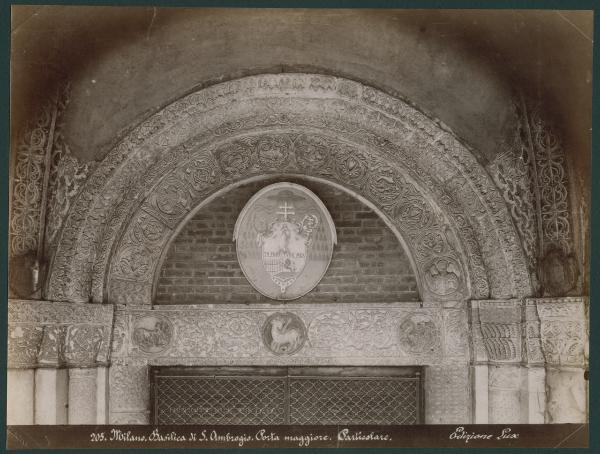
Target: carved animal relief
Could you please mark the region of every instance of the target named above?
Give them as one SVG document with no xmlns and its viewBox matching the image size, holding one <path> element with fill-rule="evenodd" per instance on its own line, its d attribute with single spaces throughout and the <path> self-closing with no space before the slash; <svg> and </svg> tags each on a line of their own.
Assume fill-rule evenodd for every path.
<svg viewBox="0 0 600 454">
<path fill-rule="evenodd" d="M 286 313 L 276 313 L 269 316 L 263 328 L 263 340 L 267 348 L 272 352 L 278 355 L 290 355 L 295 353 L 301 349 L 306 339 L 306 329 L 301 319 L 296 315 L 287 311 Z"/>
</svg>

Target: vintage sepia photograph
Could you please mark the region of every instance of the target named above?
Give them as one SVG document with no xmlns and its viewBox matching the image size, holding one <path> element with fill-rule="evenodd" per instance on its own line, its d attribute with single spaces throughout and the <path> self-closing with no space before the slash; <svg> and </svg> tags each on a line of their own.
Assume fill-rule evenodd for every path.
<svg viewBox="0 0 600 454">
<path fill-rule="evenodd" d="M 11 449 L 171 447 L 429 447 L 588 446 L 588 398 L 593 10 L 240 8 L 13 5 L 11 9 L 9 212 L 8 216 L 7 445 Z"/>
</svg>

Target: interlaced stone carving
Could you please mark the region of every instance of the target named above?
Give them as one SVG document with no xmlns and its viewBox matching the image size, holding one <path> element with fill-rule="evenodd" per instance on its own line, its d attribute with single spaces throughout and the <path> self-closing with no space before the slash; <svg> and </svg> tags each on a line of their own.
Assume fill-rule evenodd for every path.
<svg viewBox="0 0 600 454">
<path fill-rule="evenodd" d="M 512 218 L 519 232 L 529 265 L 531 271 L 535 273 L 538 253 L 538 242 L 536 216 L 536 201 L 533 186 L 533 172 L 531 160 L 534 158 L 529 151 L 526 141 L 526 127 L 515 112 L 516 125 L 512 143 L 508 143 L 503 151 L 499 153 L 489 167 L 493 179 L 502 192 L 503 197 L 507 203 Z"/>
<path fill-rule="evenodd" d="M 74 198 L 78 193 L 90 173 L 96 166 L 96 162 L 81 163 L 72 153 L 63 133 L 65 125 L 64 113 L 70 101 L 70 84 L 65 84 L 60 89 L 57 103 L 58 107 L 55 128 L 53 132 L 53 144 L 51 154 L 51 163 L 48 184 L 48 199 L 46 213 L 46 229 L 45 236 L 46 254 L 49 254 L 55 245 L 58 234 Z"/>
<path fill-rule="evenodd" d="M 579 271 L 573 253 L 573 236 L 569 208 L 567 172 L 561 140 L 555 129 L 542 118 L 540 106 L 526 101 L 522 102 L 514 107 L 517 124 L 513 143 L 509 144 L 504 152 L 499 154 L 489 168 L 490 172 L 501 191 L 510 209 L 511 215 L 519 231 L 533 277 L 538 279 L 536 286 L 543 295 L 561 296 L 568 293 L 576 288 Z"/>
<path fill-rule="evenodd" d="M 39 230 L 43 213 L 42 198 L 47 150 L 51 145 L 57 115 L 56 100 L 52 99 L 42 106 L 38 117 L 35 122 L 28 127 L 19 139 L 16 152 L 11 184 L 12 192 L 11 196 L 10 247 L 11 256 L 21 255 L 31 251 L 37 251 Z"/>
<path fill-rule="evenodd" d="M 462 278 L 460 293 L 487 296 L 490 290 L 498 296 L 530 295 L 530 280 L 519 240 L 503 200 L 486 173 L 467 150 L 449 133 L 404 103 L 375 90 L 350 81 L 323 76 L 290 74 L 249 77 L 208 88 L 177 101 L 133 130 L 105 159 L 91 175 L 79 194 L 64 225 L 60 243 L 53 260 L 47 295 L 58 300 L 87 301 L 92 295 L 95 301 L 107 300 L 102 286 L 105 281 L 109 291 L 140 289 L 145 299 L 151 292 L 146 283 L 123 279 L 105 279 L 110 254 L 121 235 L 114 235 L 114 229 L 127 224 L 143 199 L 146 210 L 171 229 L 175 224 L 173 217 L 186 205 L 195 206 L 207 196 L 194 192 L 190 201 L 190 174 L 177 177 L 177 189 L 166 184 L 167 171 L 192 158 L 215 159 L 217 164 L 204 174 L 214 192 L 240 179 L 239 172 L 243 169 L 246 176 L 296 169 L 326 179 L 331 179 L 363 189 L 375 204 L 389 208 L 383 211 L 392 218 L 404 215 L 416 225 L 449 226 L 455 238 L 448 238 L 445 255 L 455 250 L 453 259 L 461 261 Z M 367 161 L 365 151 L 380 159 L 372 176 L 362 172 Z M 346 161 L 335 159 L 337 151 L 348 147 L 359 151 Z M 408 201 L 412 185 L 421 201 L 405 208 L 396 201 Z M 293 139 L 297 150 L 293 155 L 284 153 L 280 143 L 288 143 Z M 108 298 L 118 302 L 131 301 L 131 295 L 120 295 Z M 457 172 L 461 177 L 445 189 L 439 182 L 453 180 Z M 160 193 L 165 197 L 160 206 L 152 202 Z M 231 109 L 232 101 L 245 106 L 242 110 Z M 294 131 L 295 137 L 280 134 L 286 129 Z M 179 185 L 182 179 L 188 183 L 186 190 Z M 314 83 L 318 88 L 318 97 L 314 97 Z M 415 248 L 406 234 L 409 248 Z M 132 301 L 141 302 L 137 295 Z"/>
<path fill-rule="evenodd" d="M 587 333 L 586 305 L 584 298 L 561 298 L 559 299 L 543 299 L 535 300 L 541 324 L 541 339 L 542 347 L 547 364 L 555 366 L 570 366 L 585 367 L 587 363 L 588 340 Z"/>
<path fill-rule="evenodd" d="M 41 301 L 30 301 L 10 300 L 8 322 L 8 366 L 18 368 L 49 367 L 88 367 L 108 364 L 111 341 L 113 309 L 111 306 L 99 306 L 86 304 L 60 303 Z"/>
</svg>

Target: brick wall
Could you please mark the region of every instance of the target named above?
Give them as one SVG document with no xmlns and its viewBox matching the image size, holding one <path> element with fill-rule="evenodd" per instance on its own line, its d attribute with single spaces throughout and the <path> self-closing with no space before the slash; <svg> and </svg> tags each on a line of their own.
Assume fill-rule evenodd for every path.
<svg viewBox="0 0 600 454">
<path fill-rule="evenodd" d="M 306 303 L 321 302 L 370 302 L 413 301 L 418 299 L 415 277 L 405 253 L 392 232 L 372 210 L 357 200 L 343 192 L 326 185 L 303 181 L 294 181 L 307 187 L 318 195 L 328 209 L 336 226 L 338 243 L 334 250 L 331 263 L 321 282 L 308 294 L 294 301 Z M 261 188 L 276 181 L 249 184 L 235 189 L 216 199 L 202 209 L 186 224 L 172 244 L 162 268 L 156 293 L 155 304 L 166 304 L 274 302 L 255 290 L 245 278 L 238 264 L 233 236 L 233 229 L 239 213 L 250 198 Z"/>
</svg>

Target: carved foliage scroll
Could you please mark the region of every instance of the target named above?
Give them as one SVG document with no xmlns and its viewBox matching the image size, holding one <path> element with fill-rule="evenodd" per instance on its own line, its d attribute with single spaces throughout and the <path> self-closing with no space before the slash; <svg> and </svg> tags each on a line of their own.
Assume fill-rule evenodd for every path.
<svg viewBox="0 0 600 454">
<path fill-rule="evenodd" d="M 113 359 L 145 358 L 155 364 L 188 364 L 193 365 L 226 363 L 231 364 L 259 364 L 265 361 L 276 364 L 366 364 L 374 361 L 380 364 L 422 364 L 439 363 L 442 359 L 442 346 L 448 343 L 453 345 L 454 357 L 467 358 L 469 345 L 455 339 L 446 339 L 442 311 L 439 306 L 419 308 L 417 304 L 408 303 L 378 307 L 350 304 L 343 310 L 333 304 L 326 304 L 316 307 L 309 305 L 286 305 L 284 309 L 269 306 L 250 308 L 246 306 L 230 305 L 221 309 L 204 306 L 182 306 L 156 307 L 152 309 L 123 309 L 116 312 Z M 466 326 L 466 312 L 456 309 L 452 315 L 455 325 Z"/>
<path fill-rule="evenodd" d="M 88 301 L 92 288 L 94 301 L 107 300 L 102 294 L 113 238 L 121 235 L 110 235 L 107 248 L 103 246 L 104 226 L 123 225 L 145 198 L 145 210 L 171 229 L 178 217 L 204 188 L 215 189 L 261 169 L 263 173 L 284 172 L 293 167 L 311 175 L 317 169 L 321 178 L 331 178 L 355 185 L 393 218 L 412 223 L 415 237 L 406 242 L 436 257 L 442 247 L 456 251 L 464 249 L 460 268 L 434 266 L 426 291 L 446 292 L 457 277 L 463 285 L 470 277 L 473 295 L 486 298 L 490 291 L 499 296 L 530 294 L 530 282 L 519 241 L 503 202 L 485 171 L 455 138 L 405 103 L 378 91 L 347 80 L 307 74 L 253 76 L 212 86 L 182 98 L 141 124 L 110 152 L 82 189 L 65 222 L 48 287 L 48 297 L 61 300 Z M 438 206 L 431 216 L 431 205 L 411 198 L 393 174 L 399 168 L 428 191 Z M 192 163 L 192 156 L 208 160 L 173 177 L 189 183 L 183 192 L 181 185 L 158 187 L 159 181 L 183 161 Z M 110 288 L 143 290 L 147 298 L 148 289 L 131 280 L 108 283 Z M 447 229 L 434 227 L 437 208 L 449 218 L 443 221 L 458 238 L 448 238 Z M 369 173 L 369 160 L 365 150 L 379 155 L 377 174 Z M 347 154 L 342 139 L 360 145 L 354 154 Z M 322 136 L 336 137 L 333 148 L 328 147 Z M 288 139 L 298 144 L 295 154 L 290 153 Z M 247 133 L 264 133 L 267 128 L 272 133 L 252 138 Z M 281 133 L 285 131 L 296 131 L 296 138 Z M 439 184 L 441 179 L 449 182 L 447 190 Z M 151 196 L 156 186 L 160 202 Z M 403 204 L 393 202 L 398 195 Z"/>
<path fill-rule="evenodd" d="M 168 240 L 169 229 L 174 229 L 209 193 L 241 179 L 273 172 L 271 161 L 277 159 L 277 171 L 318 176 L 349 187 L 364 194 L 384 211 L 416 250 L 416 264 L 423 277 L 424 297 L 438 299 L 460 299 L 466 295 L 468 283 L 459 255 L 452 245 L 457 242 L 451 230 L 439 228 L 446 223 L 430 202 L 400 170 L 387 164 L 376 155 L 326 136 L 271 133 L 267 135 L 244 136 L 211 150 L 197 153 L 166 176 L 142 205 L 142 209 L 134 218 L 117 251 L 110 280 L 110 300 L 119 303 L 149 304 L 152 281 L 162 249 Z M 135 283 L 147 290 L 135 292 L 130 290 Z M 147 231 L 157 231 L 154 236 L 148 238 Z"/>
</svg>

